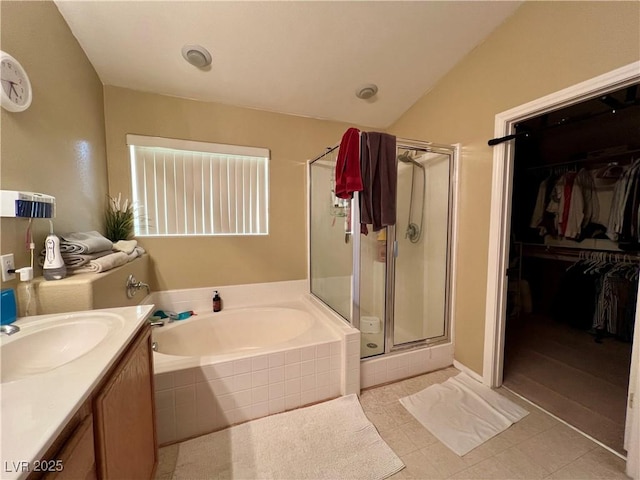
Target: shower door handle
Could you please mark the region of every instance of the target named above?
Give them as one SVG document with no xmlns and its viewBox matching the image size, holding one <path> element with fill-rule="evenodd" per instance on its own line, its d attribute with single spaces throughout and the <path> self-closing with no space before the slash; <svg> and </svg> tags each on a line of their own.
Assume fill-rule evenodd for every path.
<svg viewBox="0 0 640 480">
<path fill-rule="evenodd" d="M 398 256 L 398 244 L 397 240 L 394 240 L 393 245 L 393 254 L 394 258 L 397 258 Z"/>
</svg>

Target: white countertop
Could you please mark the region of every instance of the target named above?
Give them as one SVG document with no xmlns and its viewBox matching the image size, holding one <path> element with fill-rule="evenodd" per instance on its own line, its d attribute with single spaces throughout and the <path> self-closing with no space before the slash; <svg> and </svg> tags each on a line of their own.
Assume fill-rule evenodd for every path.
<svg viewBox="0 0 640 480">
<path fill-rule="evenodd" d="M 2 348 L 23 335 L 43 328 L 55 322 L 79 318 L 82 313 L 104 312 L 122 317 L 119 322 L 99 344 L 79 358 L 49 371 L 28 376 L 0 384 L 0 429 L 1 433 L 0 452 L 0 478 L 7 479 L 26 478 L 35 461 L 41 460 L 43 455 L 130 342 L 153 309 L 153 304 L 139 306 L 35 316 L 19 318 L 15 323 L 22 330 L 12 336 L 0 335 L 0 358 L 2 358 Z"/>
</svg>

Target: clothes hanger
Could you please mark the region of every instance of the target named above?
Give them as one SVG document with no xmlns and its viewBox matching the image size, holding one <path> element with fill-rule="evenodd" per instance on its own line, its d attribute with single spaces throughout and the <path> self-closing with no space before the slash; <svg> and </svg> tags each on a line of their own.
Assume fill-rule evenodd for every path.
<svg viewBox="0 0 640 480">
<path fill-rule="evenodd" d="M 609 162 L 606 166 L 602 167 L 596 171 L 595 177 L 602 179 L 609 179 L 611 180 L 618 179 L 625 173 L 625 168 L 619 165 L 618 162 Z"/>
</svg>

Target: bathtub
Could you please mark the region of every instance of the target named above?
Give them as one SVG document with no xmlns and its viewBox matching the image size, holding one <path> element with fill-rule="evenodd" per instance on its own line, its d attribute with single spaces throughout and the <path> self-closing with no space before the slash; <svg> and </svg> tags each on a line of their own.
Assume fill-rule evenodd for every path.
<svg viewBox="0 0 640 480">
<path fill-rule="evenodd" d="M 157 345 L 157 352 L 164 355 L 196 358 L 205 364 L 215 361 L 227 360 L 277 349 L 284 349 L 318 343 L 341 340 L 338 332 L 333 331 L 315 317 L 301 305 L 294 307 L 287 306 L 242 308 L 193 316 L 188 319 L 171 322 L 153 332 L 153 340 Z M 162 361 L 162 356 L 158 366 L 171 364 Z"/>
<path fill-rule="evenodd" d="M 308 295 L 275 304 L 231 307 L 226 299 L 224 311 L 213 313 L 196 311 L 196 316 L 154 328 L 152 338 L 158 349 L 153 354 L 158 443 L 163 446 L 239 423 L 352 393 L 359 393 L 359 332 L 336 318 Z M 180 310 L 165 304 L 161 295 L 153 302 L 167 310 Z"/>
</svg>

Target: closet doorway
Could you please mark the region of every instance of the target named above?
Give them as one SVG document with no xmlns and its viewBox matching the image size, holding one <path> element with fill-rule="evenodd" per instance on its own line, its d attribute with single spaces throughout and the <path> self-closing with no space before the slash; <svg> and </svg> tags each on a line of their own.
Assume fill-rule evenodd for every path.
<svg viewBox="0 0 640 480">
<path fill-rule="evenodd" d="M 616 184 L 640 156 L 639 131 L 640 125 L 639 102 L 640 64 L 636 63 L 496 116 L 496 133 L 516 139 L 495 146 L 484 365 L 484 382 L 495 387 L 504 384 L 624 456 L 623 443 L 631 351 L 633 347 L 630 333 L 636 312 L 638 244 L 637 237 L 607 235 L 607 230 Z M 597 185 L 591 187 L 599 201 L 597 213 L 592 210 L 577 222 L 581 230 L 558 231 L 558 222 L 566 224 L 568 217 L 548 216 L 559 212 L 557 204 L 549 207 L 548 200 L 560 176 L 570 174 L 569 185 L 583 168 L 581 182 L 591 177 Z M 613 294 L 609 285 L 607 292 L 609 303 L 598 303 L 604 274 L 618 270 L 629 283 Z M 584 284 L 577 285 L 566 276 L 587 273 L 588 261 L 595 278 L 591 290 Z M 607 425 L 597 423 L 597 415 L 602 415 Z M 545 178 L 551 190 L 541 188 Z M 580 377 L 590 379 L 580 384 Z"/>
<path fill-rule="evenodd" d="M 633 84 L 581 102 L 528 119 L 515 125 L 517 136 L 515 140 L 503 375 L 503 385 L 528 399 L 623 455 L 625 421 L 640 261 L 638 210 L 640 204 L 640 84 Z"/>
</svg>

